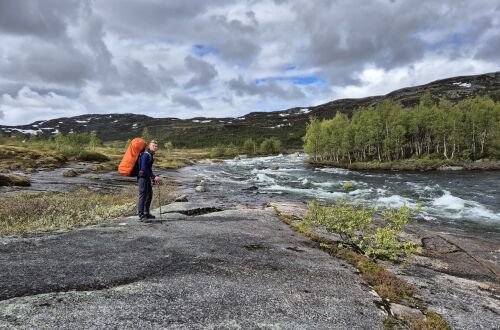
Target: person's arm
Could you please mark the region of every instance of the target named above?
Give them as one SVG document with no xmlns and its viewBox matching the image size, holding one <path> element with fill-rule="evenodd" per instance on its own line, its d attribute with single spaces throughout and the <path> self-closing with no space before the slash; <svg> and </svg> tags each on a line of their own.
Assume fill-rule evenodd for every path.
<svg viewBox="0 0 500 330">
<path fill-rule="evenodd" d="M 161 183 L 161 177 L 158 175 L 153 174 L 152 167 L 154 161 L 154 157 L 152 156 L 151 156 L 152 158 L 150 162 L 149 161 L 151 173 L 151 178 L 155 181 L 153 182 L 157 184 Z"/>
<path fill-rule="evenodd" d="M 140 173 L 139 171 L 140 176 L 149 178 L 153 177 L 153 176 L 150 163 L 150 157 L 149 153 L 146 152 L 142 154 L 140 160 Z"/>
</svg>

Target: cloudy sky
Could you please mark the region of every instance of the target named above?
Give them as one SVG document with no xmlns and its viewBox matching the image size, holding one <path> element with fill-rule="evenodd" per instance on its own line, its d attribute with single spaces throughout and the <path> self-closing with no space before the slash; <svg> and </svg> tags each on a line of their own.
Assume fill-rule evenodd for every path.
<svg viewBox="0 0 500 330">
<path fill-rule="evenodd" d="M 384 94 L 398 88 L 420 84 L 451 76 L 476 74 L 500 70 L 500 5 L 498 0 L 337 0 L 256 0 L 240 1 L 218 0 L 94 0 L 0 0 L 0 125 L 26 124 L 38 120 L 92 113 L 138 113 L 158 117 L 188 118 L 197 116 L 216 117 L 237 116 L 253 111 L 275 111 L 297 106 L 314 105 L 341 98 Z"/>
</svg>

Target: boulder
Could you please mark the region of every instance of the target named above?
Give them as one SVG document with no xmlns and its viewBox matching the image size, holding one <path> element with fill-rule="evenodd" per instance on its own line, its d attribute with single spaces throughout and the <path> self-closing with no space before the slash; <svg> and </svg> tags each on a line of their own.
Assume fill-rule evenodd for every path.
<svg viewBox="0 0 500 330">
<path fill-rule="evenodd" d="M 244 191 L 254 191 L 258 190 L 258 187 L 256 186 L 251 186 L 249 187 L 241 189 Z"/>
<path fill-rule="evenodd" d="M 30 178 L 26 176 L 8 175 L 0 174 L 0 186 L 29 186 L 31 185 L 30 180 Z"/>
<path fill-rule="evenodd" d="M 269 167 L 271 168 L 269 169 L 274 170 L 279 170 L 280 167 L 277 165 L 273 165 Z"/>
</svg>

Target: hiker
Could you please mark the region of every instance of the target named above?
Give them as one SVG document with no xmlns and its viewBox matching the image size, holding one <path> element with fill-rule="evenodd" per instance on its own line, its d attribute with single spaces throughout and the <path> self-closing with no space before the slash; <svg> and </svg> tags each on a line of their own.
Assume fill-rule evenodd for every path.
<svg viewBox="0 0 500 330">
<path fill-rule="evenodd" d="M 139 158 L 139 170 L 137 178 L 139 191 L 138 206 L 139 221 L 148 221 L 155 218 L 150 212 L 150 207 L 153 195 L 152 184 L 160 184 L 162 179 L 158 176 L 153 174 L 152 167 L 154 160 L 154 154 L 158 149 L 158 143 L 156 140 L 152 140 L 149 144 L 148 149 L 141 154 Z"/>
</svg>

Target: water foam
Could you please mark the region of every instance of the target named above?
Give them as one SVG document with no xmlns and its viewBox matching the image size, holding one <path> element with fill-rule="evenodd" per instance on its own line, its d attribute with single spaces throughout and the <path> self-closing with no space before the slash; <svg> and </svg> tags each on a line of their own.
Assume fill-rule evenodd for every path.
<svg viewBox="0 0 500 330">
<path fill-rule="evenodd" d="M 400 208 L 406 205 L 406 206 L 411 207 L 415 207 L 415 203 L 413 202 L 409 199 L 399 195 L 392 195 L 388 197 L 379 197 L 377 200 L 377 205 L 382 206 L 390 208 Z"/>
<path fill-rule="evenodd" d="M 435 199 L 432 203 L 433 206 L 442 207 L 445 209 L 450 210 L 461 210 L 465 208 L 465 205 L 466 201 L 458 197 L 453 196 L 450 192 L 445 190 L 445 194 L 444 195 L 440 197 Z"/>
<path fill-rule="evenodd" d="M 328 173 L 338 174 L 342 175 L 346 175 L 353 172 L 346 169 L 338 168 L 316 168 L 315 171 L 318 171 Z"/>
<path fill-rule="evenodd" d="M 447 217 L 456 219 L 465 218 L 470 220 L 477 221 L 478 219 L 494 221 L 500 221 L 500 213 L 496 213 L 479 203 L 467 200 L 454 196 L 448 191 L 444 190 L 444 195 L 433 200 L 430 208 L 429 209 L 440 215 L 444 215 Z"/>
<path fill-rule="evenodd" d="M 309 196 L 324 199 L 339 199 L 346 198 L 347 194 L 340 192 L 329 192 L 322 189 L 317 189 L 297 188 L 275 184 L 273 185 L 262 188 L 262 190 L 266 191 L 270 191 L 282 193 L 290 193 L 297 194 L 305 196 Z"/>
<path fill-rule="evenodd" d="M 269 176 L 264 173 L 257 173 L 256 176 L 257 181 L 263 183 L 269 183 L 273 184 L 276 183 L 276 180 L 273 178 Z"/>
</svg>

